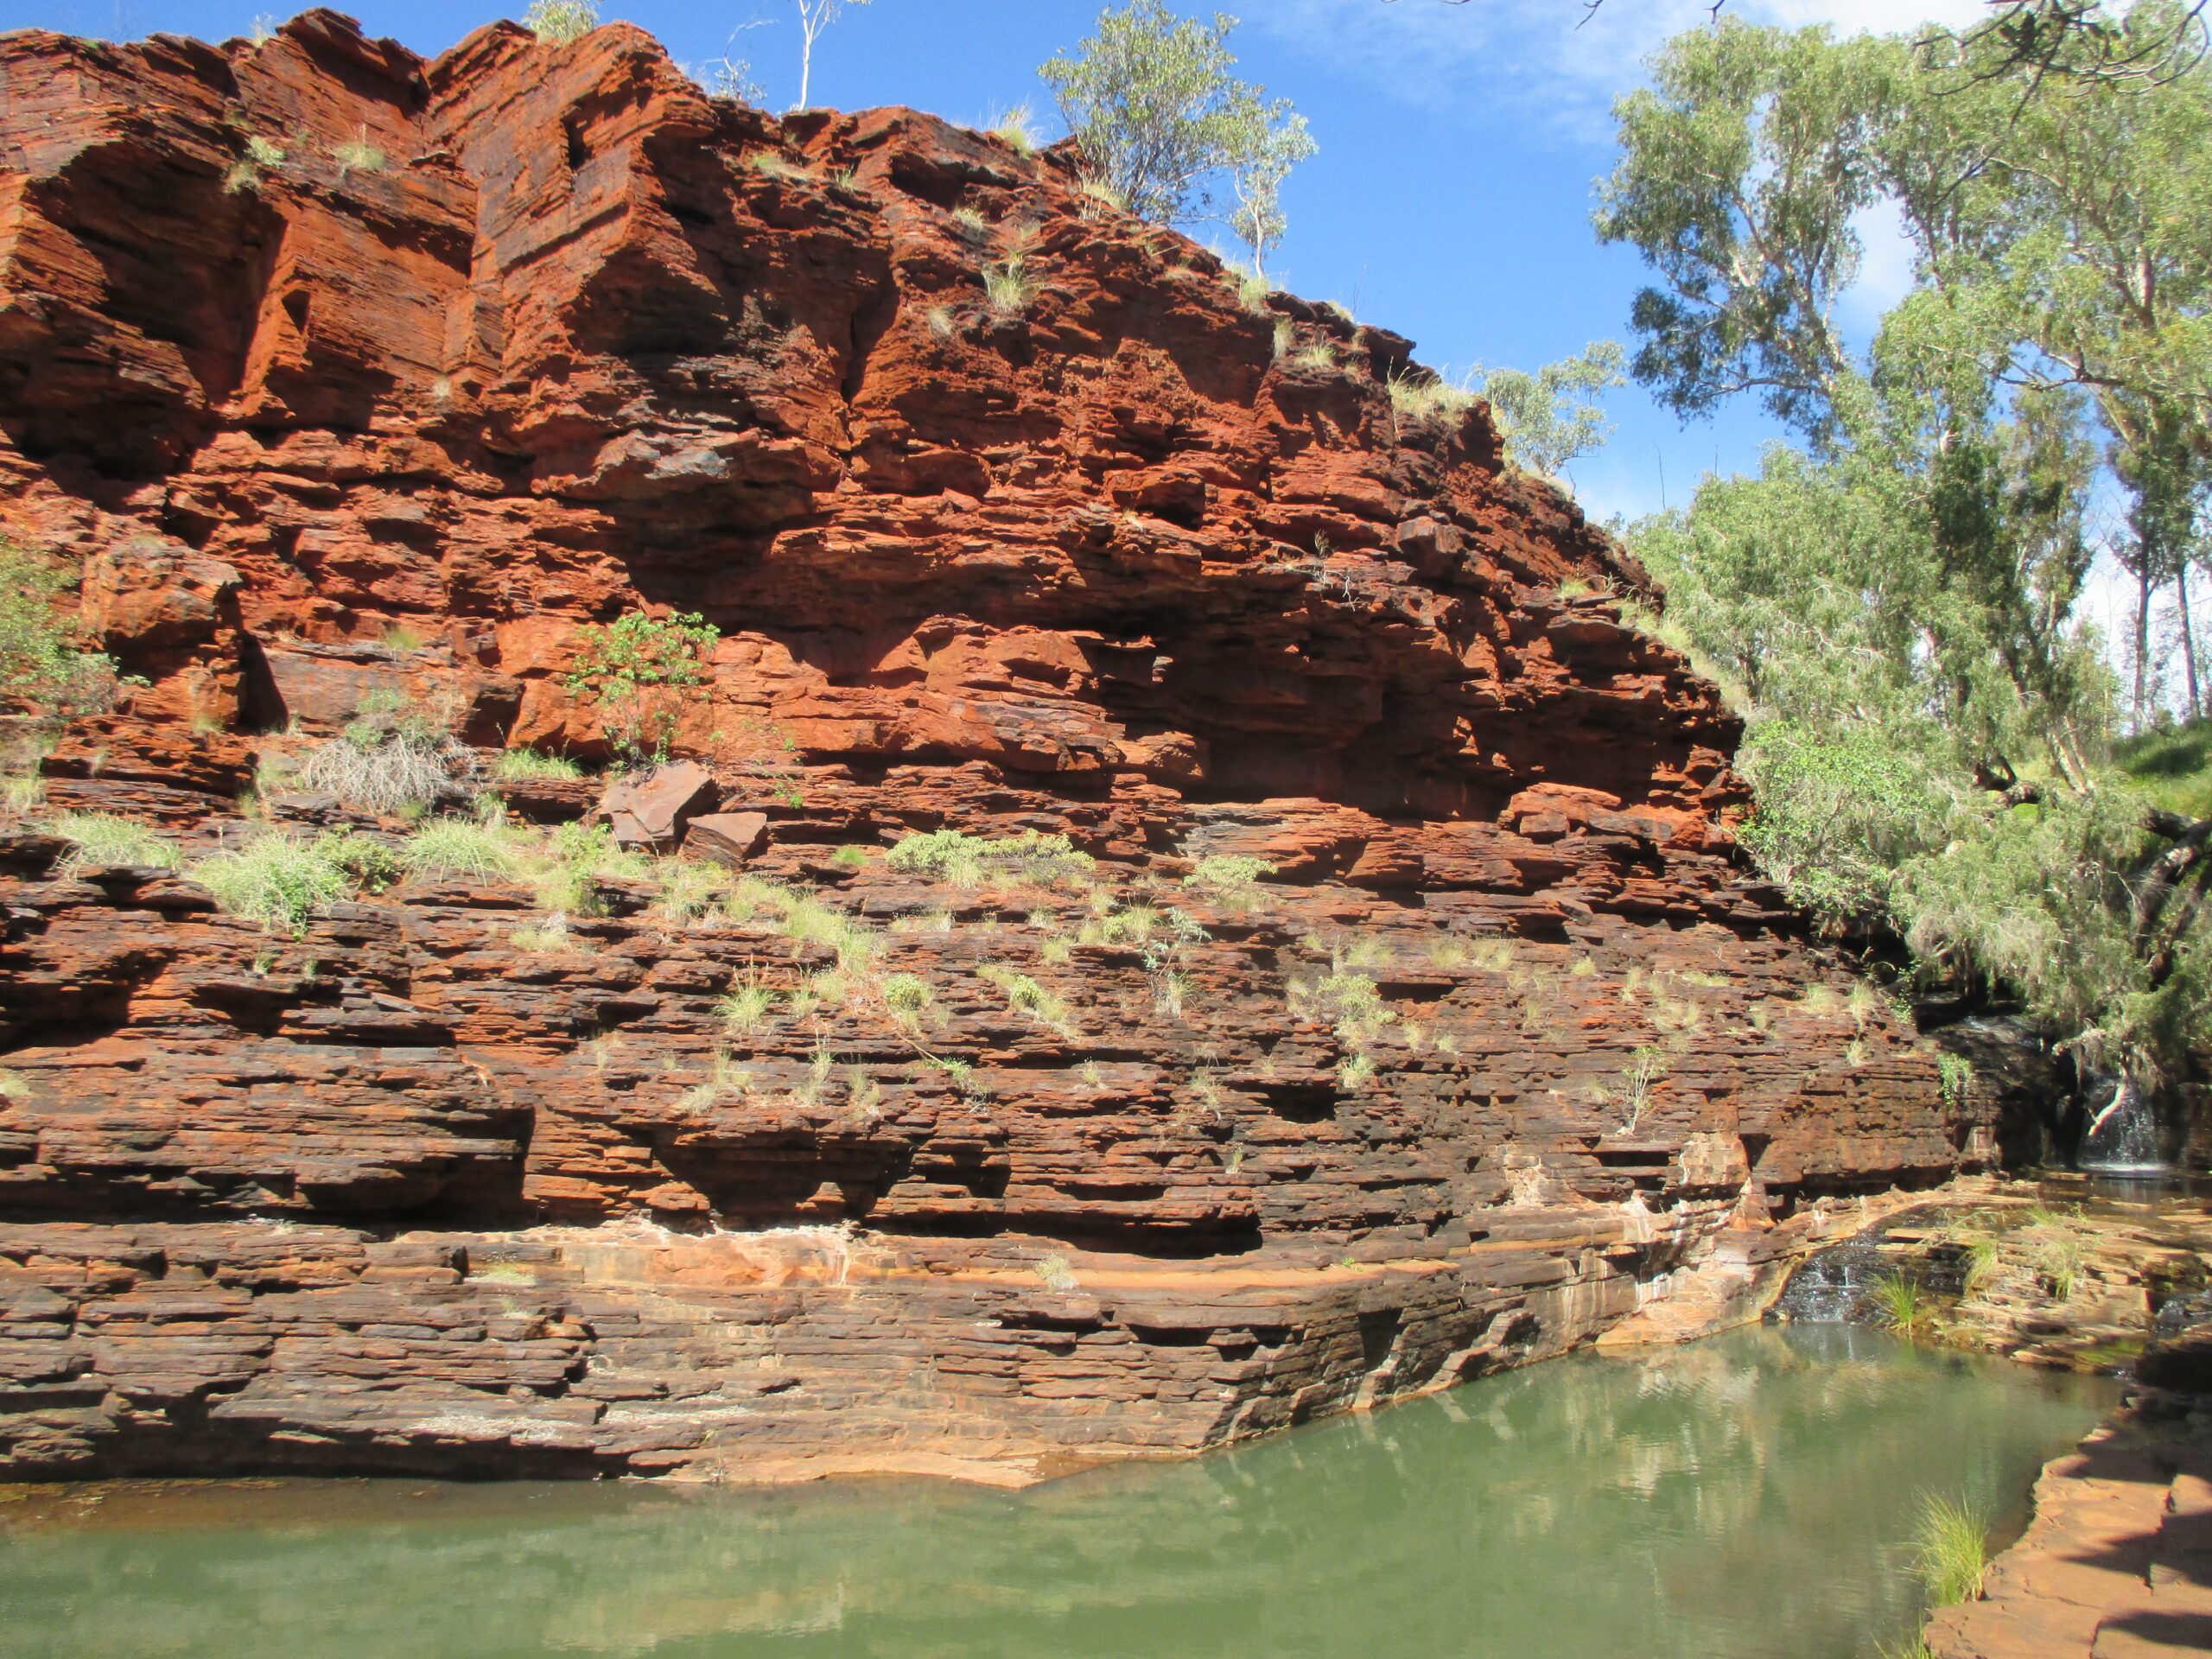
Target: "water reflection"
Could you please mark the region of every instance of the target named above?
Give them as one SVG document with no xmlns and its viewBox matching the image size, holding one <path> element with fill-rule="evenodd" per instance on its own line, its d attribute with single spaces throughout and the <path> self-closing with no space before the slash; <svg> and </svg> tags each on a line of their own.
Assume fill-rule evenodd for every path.
<svg viewBox="0 0 2212 1659">
<path fill-rule="evenodd" d="M 2109 1395 L 2103 1385 L 1906 1349 L 1868 1331 L 1834 1328 L 1756 1331 L 1630 1360 L 1580 1357 L 1189 1463 L 1106 1468 L 1014 1495 L 911 1482 L 726 1494 L 621 1486 L 449 1487 L 370 1482 L 215 1484 L 0 1503 L 0 1607 L 12 1653 L 28 1656 L 293 1656 L 779 1655 L 908 1659 L 1161 1659 L 1173 1656 L 1496 1656 L 1513 1659 L 1856 1659 L 1909 1627 L 1916 1611 L 1891 1559 L 1923 1489 L 2016 1502 L 2038 1464 L 2090 1424 Z"/>
</svg>

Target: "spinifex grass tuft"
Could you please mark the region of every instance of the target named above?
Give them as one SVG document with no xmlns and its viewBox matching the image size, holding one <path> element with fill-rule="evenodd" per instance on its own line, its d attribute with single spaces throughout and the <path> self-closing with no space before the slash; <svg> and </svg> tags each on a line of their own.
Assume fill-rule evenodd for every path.
<svg viewBox="0 0 2212 1659">
<path fill-rule="evenodd" d="M 1905 1338 L 1919 1335 L 1933 1324 L 1934 1308 L 1920 1284 L 1903 1274 L 1894 1274 L 1875 1281 L 1866 1294 L 1876 1323 Z"/>
<path fill-rule="evenodd" d="M 1980 1598 L 1986 1567 L 1987 1516 L 1964 1503 L 1930 1495 L 1923 1499 L 1920 1519 L 1911 1547 L 1914 1570 L 1928 1592 L 1932 1606 L 1944 1606 Z"/>
</svg>

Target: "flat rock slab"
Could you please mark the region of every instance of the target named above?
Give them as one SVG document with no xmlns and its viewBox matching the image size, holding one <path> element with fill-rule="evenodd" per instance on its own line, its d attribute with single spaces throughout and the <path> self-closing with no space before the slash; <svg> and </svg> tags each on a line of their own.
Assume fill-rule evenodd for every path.
<svg viewBox="0 0 2212 1659">
<path fill-rule="evenodd" d="M 710 812 L 720 798 L 720 787 L 706 767 L 688 760 L 660 766 L 639 777 L 627 779 L 609 786 L 600 800 L 599 815 L 612 826 L 617 841 L 626 847 L 647 847 L 660 850 L 671 849 L 682 839 L 686 826 L 694 817 Z"/>
<path fill-rule="evenodd" d="M 690 820 L 684 839 L 685 848 L 732 867 L 741 866 L 759 850 L 766 840 L 767 816 L 759 812 L 706 814 Z"/>
</svg>

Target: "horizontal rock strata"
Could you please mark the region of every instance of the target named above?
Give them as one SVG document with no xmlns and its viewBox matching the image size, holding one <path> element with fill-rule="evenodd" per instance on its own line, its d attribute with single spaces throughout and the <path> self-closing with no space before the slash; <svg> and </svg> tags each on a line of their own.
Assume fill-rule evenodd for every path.
<svg viewBox="0 0 2212 1659">
<path fill-rule="evenodd" d="M 704 95 L 626 25 L 555 47 L 498 23 L 429 64 L 315 11 L 259 44 L 0 35 L 0 505 L 11 536 L 82 562 L 84 617 L 141 686 L 65 733 L 45 762 L 46 812 L 117 813 L 160 828 L 187 869 L 87 864 L 33 813 L 0 835 L 0 1471 L 19 1477 L 279 1468 L 479 1473 L 1046 1468 L 1054 1457 L 1180 1452 L 1550 1354 L 1605 1332 L 1682 1335 L 1754 1309 L 1783 1263 L 1891 1187 L 1934 1185 L 1989 1155 L 1986 1111 L 1955 1098 L 1885 1000 L 1843 976 L 1733 849 L 1735 728 L 1712 687 L 1633 621 L 1643 575 L 1554 489 L 1505 465 L 1486 410 L 1414 415 L 1409 341 L 1283 294 L 1248 295 L 1208 252 L 1087 196 L 1062 150 L 1032 156 L 906 110 L 774 118 Z M 696 613 L 719 632 L 700 687 L 649 698 L 660 735 L 710 781 L 625 795 L 615 827 L 666 857 L 550 912 L 529 887 L 426 874 L 321 908 L 298 938 L 222 912 L 188 862 L 260 834 L 338 824 L 398 850 L 408 828 L 282 778 L 379 696 L 449 728 L 455 781 L 546 827 L 591 812 L 598 781 L 493 777 L 500 748 L 606 760 L 638 715 L 577 680 L 591 624 Z M 939 829 L 994 841 L 1065 835 L 1090 866 L 901 868 L 883 849 Z M 671 897 L 687 863 L 744 868 L 753 898 L 698 910 Z"/>
</svg>

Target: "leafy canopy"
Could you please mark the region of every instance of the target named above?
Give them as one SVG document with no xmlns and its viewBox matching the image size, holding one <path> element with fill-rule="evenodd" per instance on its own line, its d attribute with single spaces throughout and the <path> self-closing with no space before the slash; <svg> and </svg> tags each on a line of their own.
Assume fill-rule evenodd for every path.
<svg viewBox="0 0 2212 1659">
<path fill-rule="evenodd" d="M 1059 54 L 1039 69 L 1080 148 L 1088 175 L 1134 215 L 1166 223 L 1211 217 L 1218 208 L 1211 188 L 1216 175 L 1229 173 L 1236 205 L 1230 222 L 1260 261 L 1283 232 L 1279 188 L 1290 169 L 1317 148 L 1287 100 L 1271 100 L 1230 73 L 1236 61 L 1225 41 L 1236 19 L 1217 13 L 1211 24 L 1177 18 L 1160 0 L 1134 0 L 1121 10 L 1107 10 L 1076 56 Z"/>
<path fill-rule="evenodd" d="M 1923 978 L 1960 989 L 1993 986 L 2088 1060 L 2151 1082 L 2189 1076 L 2212 1043 L 2212 969 L 2202 925 L 2212 824 L 2154 805 L 2109 764 L 2118 690 L 2080 606 L 2094 548 L 2087 515 L 2100 487 L 2121 493 L 2127 526 L 2107 543 L 2139 577 L 2143 604 L 2201 547 L 2212 397 L 2212 74 L 2201 67 L 2050 78 L 1996 32 L 1845 40 L 1726 22 L 1669 42 L 1648 90 L 1618 105 L 1623 156 L 1600 193 L 1599 234 L 1637 245 L 1656 279 L 1637 300 L 1635 375 L 1685 415 L 1753 395 L 1804 435 L 1806 449 L 1776 448 L 1758 477 L 1707 480 L 1689 508 L 1635 526 L 1634 545 L 1667 593 L 1665 629 L 1715 672 L 1748 720 L 1743 760 L 1758 800 L 1743 837 L 1777 881 L 1848 932 L 1901 941 Z M 1916 281 L 1862 358 L 1847 348 L 1833 317 L 1861 257 L 1856 226 L 1877 207 L 1893 213 L 1915 246 Z M 2104 59 L 2174 36 L 2176 7 L 2152 0 L 2098 27 Z"/>
</svg>

